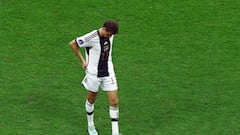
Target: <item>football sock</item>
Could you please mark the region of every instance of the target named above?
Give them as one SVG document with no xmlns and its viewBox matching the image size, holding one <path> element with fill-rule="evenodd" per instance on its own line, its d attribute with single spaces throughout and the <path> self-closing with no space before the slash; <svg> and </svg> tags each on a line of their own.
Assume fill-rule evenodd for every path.
<svg viewBox="0 0 240 135">
<path fill-rule="evenodd" d="M 94 104 L 89 103 L 87 99 L 85 105 L 85 106 L 87 114 L 88 127 L 89 126 L 94 126 L 94 121 L 93 123 L 94 117 Z"/>
<path fill-rule="evenodd" d="M 111 120 L 112 128 L 112 134 L 119 134 L 118 117 L 119 119 L 119 108 L 118 107 L 114 107 L 110 106 L 109 111 L 110 116 Z"/>
</svg>

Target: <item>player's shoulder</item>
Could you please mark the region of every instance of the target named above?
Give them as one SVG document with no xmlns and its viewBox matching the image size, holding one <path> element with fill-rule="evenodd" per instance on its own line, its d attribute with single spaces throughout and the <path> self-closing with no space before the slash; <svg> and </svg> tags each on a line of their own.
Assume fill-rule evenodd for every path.
<svg viewBox="0 0 240 135">
<path fill-rule="evenodd" d="M 93 30 L 88 33 L 85 35 L 93 35 L 98 34 L 98 30 Z"/>
<path fill-rule="evenodd" d="M 94 30 L 88 33 L 83 37 L 85 37 L 85 41 L 88 41 L 98 36 L 98 31 L 96 30 Z"/>
</svg>

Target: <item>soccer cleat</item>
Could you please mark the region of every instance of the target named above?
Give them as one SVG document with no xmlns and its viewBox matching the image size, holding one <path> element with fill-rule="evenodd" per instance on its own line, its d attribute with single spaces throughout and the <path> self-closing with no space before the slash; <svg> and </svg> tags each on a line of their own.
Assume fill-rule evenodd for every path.
<svg viewBox="0 0 240 135">
<path fill-rule="evenodd" d="M 114 135 L 123 135 L 120 133 L 118 134 L 111 134 Z"/>
<path fill-rule="evenodd" d="M 98 133 L 95 128 L 94 126 L 90 126 L 89 125 L 88 130 L 89 135 L 98 135 Z"/>
</svg>

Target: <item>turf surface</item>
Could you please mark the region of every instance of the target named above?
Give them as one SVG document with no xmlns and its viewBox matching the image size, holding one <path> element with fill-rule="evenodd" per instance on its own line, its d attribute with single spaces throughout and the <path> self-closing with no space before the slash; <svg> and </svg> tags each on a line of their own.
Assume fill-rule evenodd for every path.
<svg viewBox="0 0 240 135">
<path fill-rule="evenodd" d="M 168 1 L 135 0 L 129 1 L 124 0 L 120 1 L 112 0 L 99 1 L 95 0 L 67 0 L 53 1 L 41 0 L 36 1 L 30 0 L 0 0 L 0 135 L 86 135 L 86 122 L 84 105 L 86 91 L 79 85 L 85 73 L 81 70 L 81 64 L 71 51 L 68 44 L 74 38 L 95 29 L 99 28 L 106 19 L 112 18 L 118 21 L 120 26 L 120 33 L 115 37 L 113 55 L 119 86 L 120 110 L 120 130 L 125 135 L 235 135 L 240 134 L 240 83 L 240 26 L 240 2 L 236 0 L 207 0 L 199 1 L 195 0 L 183 1 L 172 0 Z M 104 92 L 100 92 L 95 105 L 95 123 L 101 135 L 109 135 L 111 130 L 108 112 L 108 105 L 106 96 Z"/>
</svg>

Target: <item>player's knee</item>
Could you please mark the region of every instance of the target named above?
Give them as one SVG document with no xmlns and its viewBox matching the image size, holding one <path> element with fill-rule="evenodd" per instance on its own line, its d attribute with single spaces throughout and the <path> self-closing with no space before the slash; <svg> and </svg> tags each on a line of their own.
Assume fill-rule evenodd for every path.
<svg viewBox="0 0 240 135">
<path fill-rule="evenodd" d="M 115 107 L 119 106 L 118 105 L 118 99 L 117 98 L 115 99 L 111 99 L 110 102 L 110 106 Z"/>
<path fill-rule="evenodd" d="M 93 104 L 94 103 L 96 99 L 97 93 L 93 92 L 91 92 L 89 91 L 87 95 L 87 99 L 89 103 Z"/>
<path fill-rule="evenodd" d="M 94 104 L 95 100 L 93 99 L 87 99 L 89 103 Z"/>
</svg>

